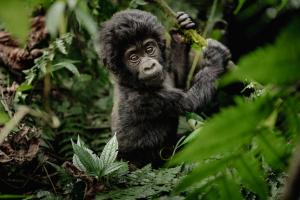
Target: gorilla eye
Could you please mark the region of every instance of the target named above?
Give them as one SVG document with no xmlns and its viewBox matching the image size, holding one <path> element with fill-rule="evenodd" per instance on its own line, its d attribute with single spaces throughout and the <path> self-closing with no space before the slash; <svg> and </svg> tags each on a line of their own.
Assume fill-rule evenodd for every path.
<svg viewBox="0 0 300 200">
<path fill-rule="evenodd" d="M 129 61 L 135 62 L 139 60 L 139 56 L 138 56 L 135 54 L 131 54 L 129 58 L 131 60 Z"/>
<path fill-rule="evenodd" d="M 147 54 L 153 54 L 154 52 L 154 47 L 150 46 L 146 47 L 146 50 L 145 50 Z"/>
</svg>

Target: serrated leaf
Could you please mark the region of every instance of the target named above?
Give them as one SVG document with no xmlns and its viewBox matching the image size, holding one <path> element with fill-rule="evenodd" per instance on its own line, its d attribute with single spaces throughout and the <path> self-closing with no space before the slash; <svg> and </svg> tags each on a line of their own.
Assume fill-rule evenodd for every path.
<svg viewBox="0 0 300 200">
<path fill-rule="evenodd" d="M 280 134 L 270 131 L 272 130 L 266 129 L 257 135 L 256 140 L 258 144 L 258 148 L 259 148 L 267 163 L 275 169 L 283 168 L 285 165 L 285 160 L 283 160 L 283 157 L 286 152 L 286 142 L 280 135 Z"/>
<path fill-rule="evenodd" d="M 243 199 L 240 192 L 240 188 L 237 185 L 237 183 L 227 176 L 223 176 L 220 180 L 220 188 L 219 186 L 220 195 L 221 199 L 226 200 L 241 200 Z"/>
<path fill-rule="evenodd" d="M 263 175 L 263 171 L 260 169 L 258 161 L 255 158 L 251 153 L 245 153 L 247 154 L 243 154 L 243 156 L 235 162 L 235 166 L 239 175 L 241 178 L 243 184 L 255 193 L 259 195 L 260 199 L 267 199 L 267 192 L 266 183 L 264 180 Z"/>
<path fill-rule="evenodd" d="M 115 133 L 114 135 L 105 146 L 101 154 L 100 159 L 101 161 L 102 159 L 105 168 L 107 167 L 116 160 L 118 152 L 118 143 L 117 138 Z"/>
<path fill-rule="evenodd" d="M 86 169 L 85 172 L 92 176 L 97 176 L 99 173 L 99 163 L 98 159 L 99 159 L 92 151 L 84 147 L 77 144 L 75 144 L 71 139 L 73 150 L 75 155 L 78 156 L 78 159 L 75 157 L 75 162 L 82 168 L 79 163 L 81 163 L 84 168 Z M 80 162 L 78 162 L 78 160 L 79 159 Z M 80 141 L 79 143 L 81 144 Z"/>
<path fill-rule="evenodd" d="M 116 162 L 114 163 L 113 163 L 106 168 L 104 170 L 103 175 L 107 175 L 112 173 L 118 170 L 124 166 L 125 165 L 126 165 L 125 163 L 121 162 Z"/>
<path fill-rule="evenodd" d="M 223 153 L 233 151 L 237 149 L 251 138 L 253 137 L 257 126 L 260 124 L 263 119 L 271 113 L 272 98 L 267 97 L 263 97 L 253 102 L 238 102 L 237 106 L 223 110 L 207 123 L 203 127 L 201 130 L 196 130 L 197 137 L 187 145 L 183 151 L 179 152 L 171 162 L 174 163 L 180 163 L 184 161 L 202 161 L 223 151 Z"/>
<path fill-rule="evenodd" d="M 223 169 L 233 160 L 237 159 L 237 155 L 230 155 L 232 156 L 228 156 L 219 160 L 214 160 L 204 164 L 200 164 L 189 174 L 180 182 L 176 188 L 176 191 L 182 191 L 193 184 L 194 184 L 202 180 L 211 176 L 216 175 L 216 173 Z"/>
<path fill-rule="evenodd" d="M 55 43 L 57 49 L 63 54 L 67 55 L 67 52 L 66 47 L 63 41 L 61 40 L 56 40 Z"/>
<path fill-rule="evenodd" d="M 58 70 L 62 68 L 66 68 L 67 69 L 71 72 L 76 76 L 79 77 L 80 75 L 79 71 L 78 70 L 75 65 L 71 62 L 70 62 L 64 61 L 66 62 L 61 62 L 54 65 L 53 66 L 52 72 L 53 71 L 54 71 Z"/>
<path fill-rule="evenodd" d="M 74 166 L 75 166 L 80 170 L 84 172 L 88 171 L 87 170 L 81 162 L 78 156 L 77 155 L 73 155 L 72 161 Z"/>
</svg>

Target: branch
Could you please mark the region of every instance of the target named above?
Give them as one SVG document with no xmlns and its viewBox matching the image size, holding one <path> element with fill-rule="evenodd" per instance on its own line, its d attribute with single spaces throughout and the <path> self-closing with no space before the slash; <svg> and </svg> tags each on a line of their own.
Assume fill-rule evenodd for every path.
<svg viewBox="0 0 300 200">
<path fill-rule="evenodd" d="M 36 110 L 34 110 L 26 106 L 19 106 L 18 110 L 9 122 L 7 122 L 5 126 L 1 129 L 0 136 L 0 146 L 4 141 L 5 139 L 9 134 L 20 122 L 25 116 L 29 114 L 35 117 L 40 118 L 47 123 L 53 128 L 55 128 L 59 127 L 60 123 L 59 119 L 54 115 L 50 113 L 51 114 L 48 113 Z"/>
<path fill-rule="evenodd" d="M 283 195 L 282 199 L 285 200 L 298 200 L 300 196 L 299 186 L 300 184 L 300 145 L 298 145 L 298 146 L 292 160 L 288 178 L 287 182 L 285 186 Z"/>
</svg>

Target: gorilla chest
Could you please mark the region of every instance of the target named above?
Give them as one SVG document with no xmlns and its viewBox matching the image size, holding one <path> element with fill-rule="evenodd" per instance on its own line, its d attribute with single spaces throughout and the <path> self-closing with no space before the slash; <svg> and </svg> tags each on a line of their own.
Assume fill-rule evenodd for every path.
<svg viewBox="0 0 300 200">
<path fill-rule="evenodd" d="M 173 110 L 168 109 L 169 105 L 172 102 L 169 102 L 155 94 L 150 93 L 152 94 L 146 94 L 137 96 L 137 98 L 128 99 L 127 102 L 125 99 L 123 106 L 126 109 L 120 109 L 120 111 L 128 114 L 132 117 L 137 119 L 138 121 L 141 120 L 145 123 L 145 120 L 155 121 L 159 120 L 160 121 L 167 121 L 172 118 L 176 118 L 179 116 L 174 112 L 171 111 Z"/>
</svg>

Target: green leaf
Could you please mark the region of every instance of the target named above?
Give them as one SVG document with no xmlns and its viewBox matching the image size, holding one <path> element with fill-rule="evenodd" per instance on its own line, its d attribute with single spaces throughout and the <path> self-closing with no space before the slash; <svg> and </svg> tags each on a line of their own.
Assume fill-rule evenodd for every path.
<svg viewBox="0 0 300 200">
<path fill-rule="evenodd" d="M 0 1 L 0 22 L 3 23 L 10 33 L 11 33 L 19 39 L 20 39 L 22 43 L 25 43 L 27 36 L 28 36 L 30 24 L 29 23 L 29 18 L 31 13 L 31 9 L 25 3 L 25 1 L 17 0 L 2 1 L 4 0 Z"/>
<path fill-rule="evenodd" d="M 53 66 L 52 72 L 53 71 L 54 71 L 58 70 L 62 68 L 66 68 L 67 69 L 71 72 L 76 76 L 79 77 L 80 75 L 79 71 L 78 70 L 74 64 L 72 63 L 73 61 L 72 62 L 66 61 L 58 63 L 54 65 Z"/>
<path fill-rule="evenodd" d="M 78 136 L 78 140 L 76 145 L 72 140 L 71 140 L 74 153 L 76 156 L 73 157 L 74 165 L 78 167 L 80 170 L 85 169 L 84 171 L 90 175 L 92 176 L 96 176 L 98 175 L 100 170 L 101 170 L 99 164 L 99 158 L 90 150 L 86 148 Z M 77 156 L 78 158 L 75 157 Z"/>
<path fill-rule="evenodd" d="M 17 89 L 17 91 L 24 92 L 22 91 L 27 91 L 32 89 L 32 85 L 30 84 L 22 83 Z"/>
<path fill-rule="evenodd" d="M 277 169 L 285 167 L 286 161 L 284 158 L 287 148 L 286 142 L 282 136 L 278 133 L 276 133 L 268 129 L 266 129 L 259 133 L 256 138 L 255 138 L 258 144 L 258 148 L 259 148 L 267 163 L 272 166 L 273 169 Z"/>
<path fill-rule="evenodd" d="M 103 163 L 105 168 L 108 167 L 116 160 L 118 152 L 118 144 L 116 134 L 109 140 L 109 141 L 105 146 L 101 154 L 100 159 Z"/>
<path fill-rule="evenodd" d="M 245 2 L 245 0 L 239 0 L 238 3 L 238 4 L 235 10 L 234 9 L 234 14 L 237 14 L 240 10 L 244 4 Z"/>
<path fill-rule="evenodd" d="M 4 124 L 10 120 L 10 118 L 8 114 L 5 110 L 0 101 L 0 124 Z"/>
<path fill-rule="evenodd" d="M 137 8 L 139 6 L 147 5 L 148 3 L 146 1 L 142 0 L 131 0 L 129 6 L 131 8 Z"/>
<path fill-rule="evenodd" d="M 55 37 L 58 31 L 60 26 L 61 26 L 63 21 L 65 8 L 66 6 L 65 2 L 61 1 L 56 1 L 49 9 L 46 16 L 46 27 L 50 34 Z"/>
<path fill-rule="evenodd" d="M 223 176 L 220 180 L 220 185 L 219 190 L 221 199 L 228 200 L 241 200 L 243 199 L 240 192 L 240 188 L 238 187 L 236 182 L 227 176 Z"/>
<path fill-rule="evenodd" d="M 211 176 L 215 175 L 221 170 L 222 170 L 228 166 L 231 162 L 233 160 L 237 159 L 237 155 L 232 155 L 223 158 L 219 160 L 213 160 L 207 163 L 203 164 L 198 164 L 198 166 L 180 182 L 176 188 L 176 191 L 182 191 L 190 186 L 203 180 Z"/>
<path fill-rule="evenodd" d="M 267 193 L 266 182 L 264 181 L 263 172 L 260 168 L 258 161 L 255 158 L 251 153 L 245 153 L 241 158 L 236 161 L 235 166 L 242 181 L 244 185 L 245 185 L 252 191 L 260 196 L 260 199 L 267 199 Z"/>
<path fill-rule="evenodd" d="M 131 172 L 129 174 L 125 175 L 123 183 L 127 184 L 128 188 L 113 188 L 107 193 L 99 193 L 95 199 L 112 199 L 116 200 L 118 199 L 122 200 L 143 199 L 155 199 L 160 196 L 164 195 L 170 192 L 173 188 L 177 182 L 181 172 L 181 166 L 173 168 L 168 168 L 152 169 L 150 164 L 144 167 Z"/>
<path fill-rule="evenodd" d="M 126 166 L 126 163 L 120 162 L 116 162 L 109 165 L 109 166 L 104 169 L 103 175 L 107 175 L 112 173 L 116 171 L 125 166 Z"/>
<path fill-rule="evenodd" d="M 202 127 L 204 123 L 204 119 L 200 116 L 195 113 L 187 113 L 186 115 L 187 121 L 190 127 L 195 130 L 196 129 Z"/>
<path fill-rule="evenodd" d="M 80 170 L 86 172 L 87 172 L 87 170 L 81 162 L 79 158 L 76 154 L 74 154 L 72 160 L 72 161 L 74 165 L 75 166 Z M 61 151 L 63 151 L 62 149 Z"/>
<path fill-rule="evenodd" d="M 184 161 L 190 162 L 193 161 L 201 161 L 215 155 L 222 153 L 231 152 L 237 149 L 242 145 L 248 142 L 254 135 L 256 129 L 264 118 L 270 115 L 271 111 L 271 106 L 273 102 L 272 98 L 266 97 L 262 97 L 252 102 L 238 102 L 237 106 L 225 109 L 220 113 L 214 116 L 209 122 L 205 123 L 204 127 L 200 131 L 198 129 L 194 132 L 198 131 L 196 138 L 192 141 L 180 152 L 175 156 L 174 160 L 171 160 L 172 163 L 180 163 Z"/>
<path fill-rule="evenodd" d="M 98 31 L 97 29 L 97 25 L 93 18 L 88 13 L 83 11 L 80 9 L 76 9 L 75 12 L 77 18 L 79 23 L 85 27 L 85 28 L 89 33 L 94 38 Z"/>
</svg>

